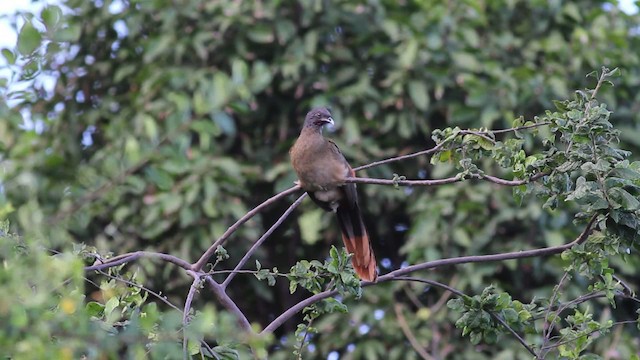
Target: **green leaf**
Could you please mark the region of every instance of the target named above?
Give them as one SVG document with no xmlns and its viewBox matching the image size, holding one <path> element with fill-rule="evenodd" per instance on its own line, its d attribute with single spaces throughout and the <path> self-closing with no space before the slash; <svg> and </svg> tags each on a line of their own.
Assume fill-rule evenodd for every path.
<svg viewBox="0 0 640 360">
<path fill-rule="evenodd" d="M 471 71 L 475 71 L 480 70 L 481 66 L 475 56 L 470 53 L 464 52 L 454 52 L 452 55 L 454 63 L 459 67 L 463 69 Z"/>
<path fill-rule="evenodd" d="M 114 296 L 106 302 L 104 309 L 104 312 L 105 316 L 108 316 L 119 306 L 120 302 L 118 298 Z"/>
<path fill-rule="evenodd" d="M 6 48 L 3 48 L 2 50 L 2 54 L 4 57 L 7 63 L 7 64 L 11 65 L 15 64 L 16 56 L 12 51 Z"/>
<path fill-rule="evenodd" d="M 303 241 L 308 244 L 313 244 L 320 239 L 320 233 L 322 226 L 321 218 L 323 213 L 322 209 L 316 209 L 303 213 L 298 219 L 298 221 Z"/>
<path fill-rule="evenodd" d="M 94 301 L 88 303 L 85 307 L 88 315 L 94 317 L 101 317 L 105 308 L 105 306 L 104 305 Z"/>
<path fill-rule="evenodd" d="M 411 98 L 416 107 L 421 110 L 426 111 L 429 105 L 429 97 L 428 90 L 426 84 L 422 81 L 410 81 L 408 87 L 408 91 Z"/>
<path fill-rule="evenodd" d="M 273 42 L 275 38 L 272 30 L 270 27 L 263 25 L 251 26 L 247 32 L 248 38 L 257 43 L 267 44 Z"/>
<path fill-rule="evenodd" d="M 410 38 L 406 44 L 400 52 L 399 57 L 399 64 L 401 68 L 407 69 L 413 67 L 416 60 L 418 48 L 418 43 L 416 39 Z"/>
<path fill-rule="evenodd" d="M 617 188 L 612 188 L 608 190 L 609 196 L 620 204 L 625 210 L 630 211 L 634 211 L 640 209 L 640 202 L 637 197 L 632 195 L 624 189 L 615 187 Z"/>
<path fill-rule="evenodd" d="M 45 26 L 48 30 L 52 30 L 56 28 L 62 18 L 62 11 L 59 6 L 54 5 L 50 5 L 43 8 L 41 13 L 41 17 Z"/>
<path fill-rule="evenodd" d="M 462 311 L 464 308 L 464 303 L 463 299 L 457 298 L 456 299 L 452 299 L 447 302 L 447 306 L 451 309 L 455 311 Z"/>
<path fill-rule="evenodd" d="M 58 29 L 54 32 L 52 37 L 54 41 L 63 42 L 76 42 L 80 37 L 82 29 L 80 24 L 70 23 L 65 28 Z"/>
<path fill-rule="evenodd" d="M 32 54 L 35 50 L 39 48 L 42 42 L 42 37 L 39 31 L 34 27 L 30 21 L 26 21 L 19 33 L 18 38 L 17 48 L 19 52 L 23 55 L 28 55 Z"/>
</svg>

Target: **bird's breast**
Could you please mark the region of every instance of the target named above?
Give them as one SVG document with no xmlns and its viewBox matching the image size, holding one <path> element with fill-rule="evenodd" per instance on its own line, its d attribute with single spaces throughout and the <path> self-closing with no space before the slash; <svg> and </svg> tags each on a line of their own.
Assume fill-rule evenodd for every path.
<svg viewBox="0 0 640 360">
<path fill-rule="evenodd" d="M 301 143 L 297 142 L 292 149 L 291 154 L 292 164 L 300 182 L 301 187 L 307 191 L 324 191 L 331 190 L 344 184 L 344 180 L 348 174 L 349 170 L 347 165 L 342 158 L 337 158 L 330 148 L 321 144 L 307 143 Z"/>
</svg>

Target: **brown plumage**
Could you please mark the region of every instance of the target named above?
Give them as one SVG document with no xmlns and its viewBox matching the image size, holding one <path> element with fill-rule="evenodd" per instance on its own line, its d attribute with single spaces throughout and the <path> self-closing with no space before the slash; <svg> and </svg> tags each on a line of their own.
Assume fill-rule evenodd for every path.
<svg viewBox="0 0 640 360">
<path fill-rule="evenodd" d="M 361 279 L 369 281 L 375 281 L 377 277 L 375 258 L 365 226 L 360 213 L 355 183 L 344 183 L 344 178 L 355 176 L 355 172 L 350 166 L 336 144 L 322 136 L 322 127 L 327 124 L 333 124 L 333 120 L 329 111 L 325 108 L 318 108 L 310 111 L 305 118 L 305 122 L 299 137 L 291 149 L 290 154 L 293 167 L 298 177 L 300 185 L 309 195 L 314 202 L 327 211 L 336 212 L 341 232 L 343 241 L 348 252 L 353 253 L 352 262 L 354 269 Z"/>
</svg>

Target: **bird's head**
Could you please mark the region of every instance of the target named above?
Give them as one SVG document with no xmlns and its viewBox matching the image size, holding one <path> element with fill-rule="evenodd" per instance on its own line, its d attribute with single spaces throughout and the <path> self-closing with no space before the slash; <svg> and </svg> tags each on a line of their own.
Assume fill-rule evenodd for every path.
<svg viewBox="0 0 640 360">
<path fill-rule="evenodd" d="M 320 129 L 327 124 L 334 125 L 334 121 L 331 114 L 327 108 L 322 107 L 320 108 L 315 108 L 308 112 L 305 119 L 304 127 L 311 127 L 315 128 Z"/>
</svg>

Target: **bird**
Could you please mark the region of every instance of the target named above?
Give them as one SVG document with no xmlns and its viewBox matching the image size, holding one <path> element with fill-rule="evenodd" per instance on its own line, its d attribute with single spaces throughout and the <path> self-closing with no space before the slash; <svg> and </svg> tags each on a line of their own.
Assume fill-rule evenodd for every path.
<svg viewBox="0 0 640 360">
<path fill-rule="evenodd" d="M 314 202 L 324 210 L 336 213 L 344 244 L 348 252 L 353 254 L 351 261 L 354 269 L 359 278 L 366 281 L 375 282 L 377 278 L 376 260 L 366 228 L 361 215 L 355 184 L 345 182 L 346 177 L 354 177 L 355 173 L 335 143 L 322 135 L 322 130 L 325 125 L 334 125 L 334 121 L 329 110 L 323 107 L 311 109 L 307 114 L 299 136 L 290 150 L 290 155 L 292 166 L 298 178 L 298 183 Z"/>
</svg>

